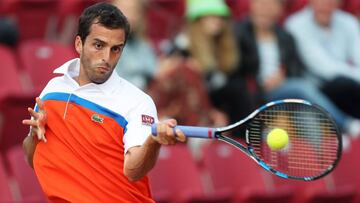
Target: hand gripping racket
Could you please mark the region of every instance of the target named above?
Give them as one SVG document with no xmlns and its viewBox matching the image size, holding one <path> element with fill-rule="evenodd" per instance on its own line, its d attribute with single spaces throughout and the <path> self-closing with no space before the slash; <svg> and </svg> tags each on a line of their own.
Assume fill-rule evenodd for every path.
<svg viewBox="0 0 360 203">
<path fill-rule="evenodd" d="M 307 101 L 296 99 L 285 99 L 271 102 L 262 106 L 249 115 L 244 119 L 226 127 L 216 128 L 188 126 L 176 126 L 188 137 L 215 139 L 223 141 L 236 147 L 245 153 L 266 170 L 271 172 L 276 175 L 283 178 L 307 181 L 311 181 L 324 176 L 332 171 L 337 164 L 341 156 L 342 148 L 342 142 L 341 135 L 334 121 L 327 112 L 318 106 L 314 105 Z M 270 146 L 267 138 L 274 129 L 280 129 L 287 133 L 287 144 L 282 148 L 275 148 Z M 244 139 L 229 138 L 242 129 L 245 132 Z M 152 134 L 156 136 L 156 123 L 152 127 Z"/>
</svg>

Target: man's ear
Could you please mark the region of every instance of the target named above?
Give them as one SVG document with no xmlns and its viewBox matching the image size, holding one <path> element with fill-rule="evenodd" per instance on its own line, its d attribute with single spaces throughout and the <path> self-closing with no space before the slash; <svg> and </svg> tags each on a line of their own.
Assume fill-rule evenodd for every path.
<svg viewBox="0 0 360 203">
<path fill-rule="evenodd" d="M 81 54 L 82 50 L 83 45 L 82 47 L 82 41 L 80 37 L 81 36 L 76 36 L 75 41 L 75 48 L 78 54 Z"/>
</svg>

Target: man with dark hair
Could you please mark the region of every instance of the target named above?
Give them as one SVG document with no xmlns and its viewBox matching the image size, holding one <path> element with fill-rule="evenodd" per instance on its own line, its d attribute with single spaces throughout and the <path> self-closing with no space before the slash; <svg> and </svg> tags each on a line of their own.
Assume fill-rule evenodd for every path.
<svg viewBox="0 0 360 203">
<path fill-rule="evenodd" d="M 75 40 L 75 47 L 81 59 L 74 59 L 57 68 L 54 72 L 63 74 L 63 76 L 52 78 L 36 100 L 35 110 L 29 107 L 29 113 L 33 117 L 22 122 L 31 126 L 29 134 L 25 139 L 23 144 L 29 163 L 34 169 L 41 185 L 45 193 L 52 202 L 152 202 L 147 175 L 156 162 L 161 144 L 174 144 L 178 141 L 185 141 L 185 135 L 180 131 L 176 131 L 176 137 L 172 128 L 177 124 L 175 120 L 158 123 L 157 136 L 151 136 L 151 124 L 157 121 L 157 115 L 156 108 L 151 98 L 140 90 L 125 80 L 118 76 L 114 69 L 120 57 L 129 33 L 129 25 L 127 19 L 116 7 L 106 3 L 98 3 L 86 9 L 80 18 L 78 35 Z"/>
<path fill-rule="evenodd" d="M 117 12 L 117 10 L 114 10 L 113 6 L 110 4 L 104 4 L 101 9 L 95 6 L 87 8 L 84 12 L 82 16 L 80 16 L 79 22 L 78 31 L 77 35 L 82 39 L 80 40 L 85 41 L 87 36 L 89 35 L 92 24 L 97 23 L 102 25 L 109 29 L 115 29 L 120 28 L 124 30 L 125 34 L 125 41 L 126 41 L 129 35 L 130 31 L 130 27 L 129 23 L 127 19 L 121 12 Z M 94 20 L 98 20 L 95 23 Z"/>
</svg>

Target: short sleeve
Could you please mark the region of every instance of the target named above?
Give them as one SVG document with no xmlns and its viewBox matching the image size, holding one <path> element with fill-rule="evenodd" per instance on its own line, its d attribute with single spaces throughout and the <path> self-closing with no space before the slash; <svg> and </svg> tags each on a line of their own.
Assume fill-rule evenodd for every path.
<svg viewBox="0 0 360 203">
<path fill-rule="evenodd" d="M 148 96 L 144 98 L 144 99 L 131 113 L 128 119 L 128 123 L 126 129 L 123 140 L 125 149 L 124 152 L 125 154 L 129 148 L 142 145 L 151 133 L 151 125 L 156 122 L 158 122 L 157 111 L 154 103 L 152 99 Z"/>
</svg>

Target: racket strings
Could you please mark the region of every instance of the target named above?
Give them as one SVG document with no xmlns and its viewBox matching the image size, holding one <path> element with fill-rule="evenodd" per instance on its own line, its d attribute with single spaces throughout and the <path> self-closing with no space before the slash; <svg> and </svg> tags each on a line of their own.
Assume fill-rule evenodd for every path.
<svg viewBox="0 0 360 203">
<path fill-rule="evenodd" d="M 314 177 L 318 176 L 332 166 L 337 159 L 339 147 L 339 143 L 337 135 L 337 130 L 332 120 L 320 110 L 314 107 L 298 103 L 288 103 L 290 104 L 274 106 L 258 114 L 253 120 L 250 125 L 248 138 L 256 156 L 275 170 L 295 177 Z M 267 144 L 266 139 L 269 132 L 275 128 L 280 128 L 286 131 L 289 137 L 289 143 L 282 150 L 273 150 Z"/>
<path fill-rule="evenodd" d="M 319 139 L 323 142 L 325 142 L 329 141 L 331 143 L 336 144 L 334 143 L 330 140 L 324 140 L 324 138 L 320 137 L 314 137 L 310 135 L 306 132 L 302 132 L 292 131 L 290 128 L 290 130 L 286 132 L 289 134 L 296 134 L 304 138 L 313 139 Z M 254 135 L 260 136 L 258 137 L 253 137 L 254 140 L 259 139 L 257 140 L 262 140 L 261 136 L 261 132 L 254 132 Z M 318 132 L 319 133 L 323 133 L 323 129 L 322 131 Z M 315 131 L 312 132 L 316 133 L 316 129 Z"/>
</svg>

